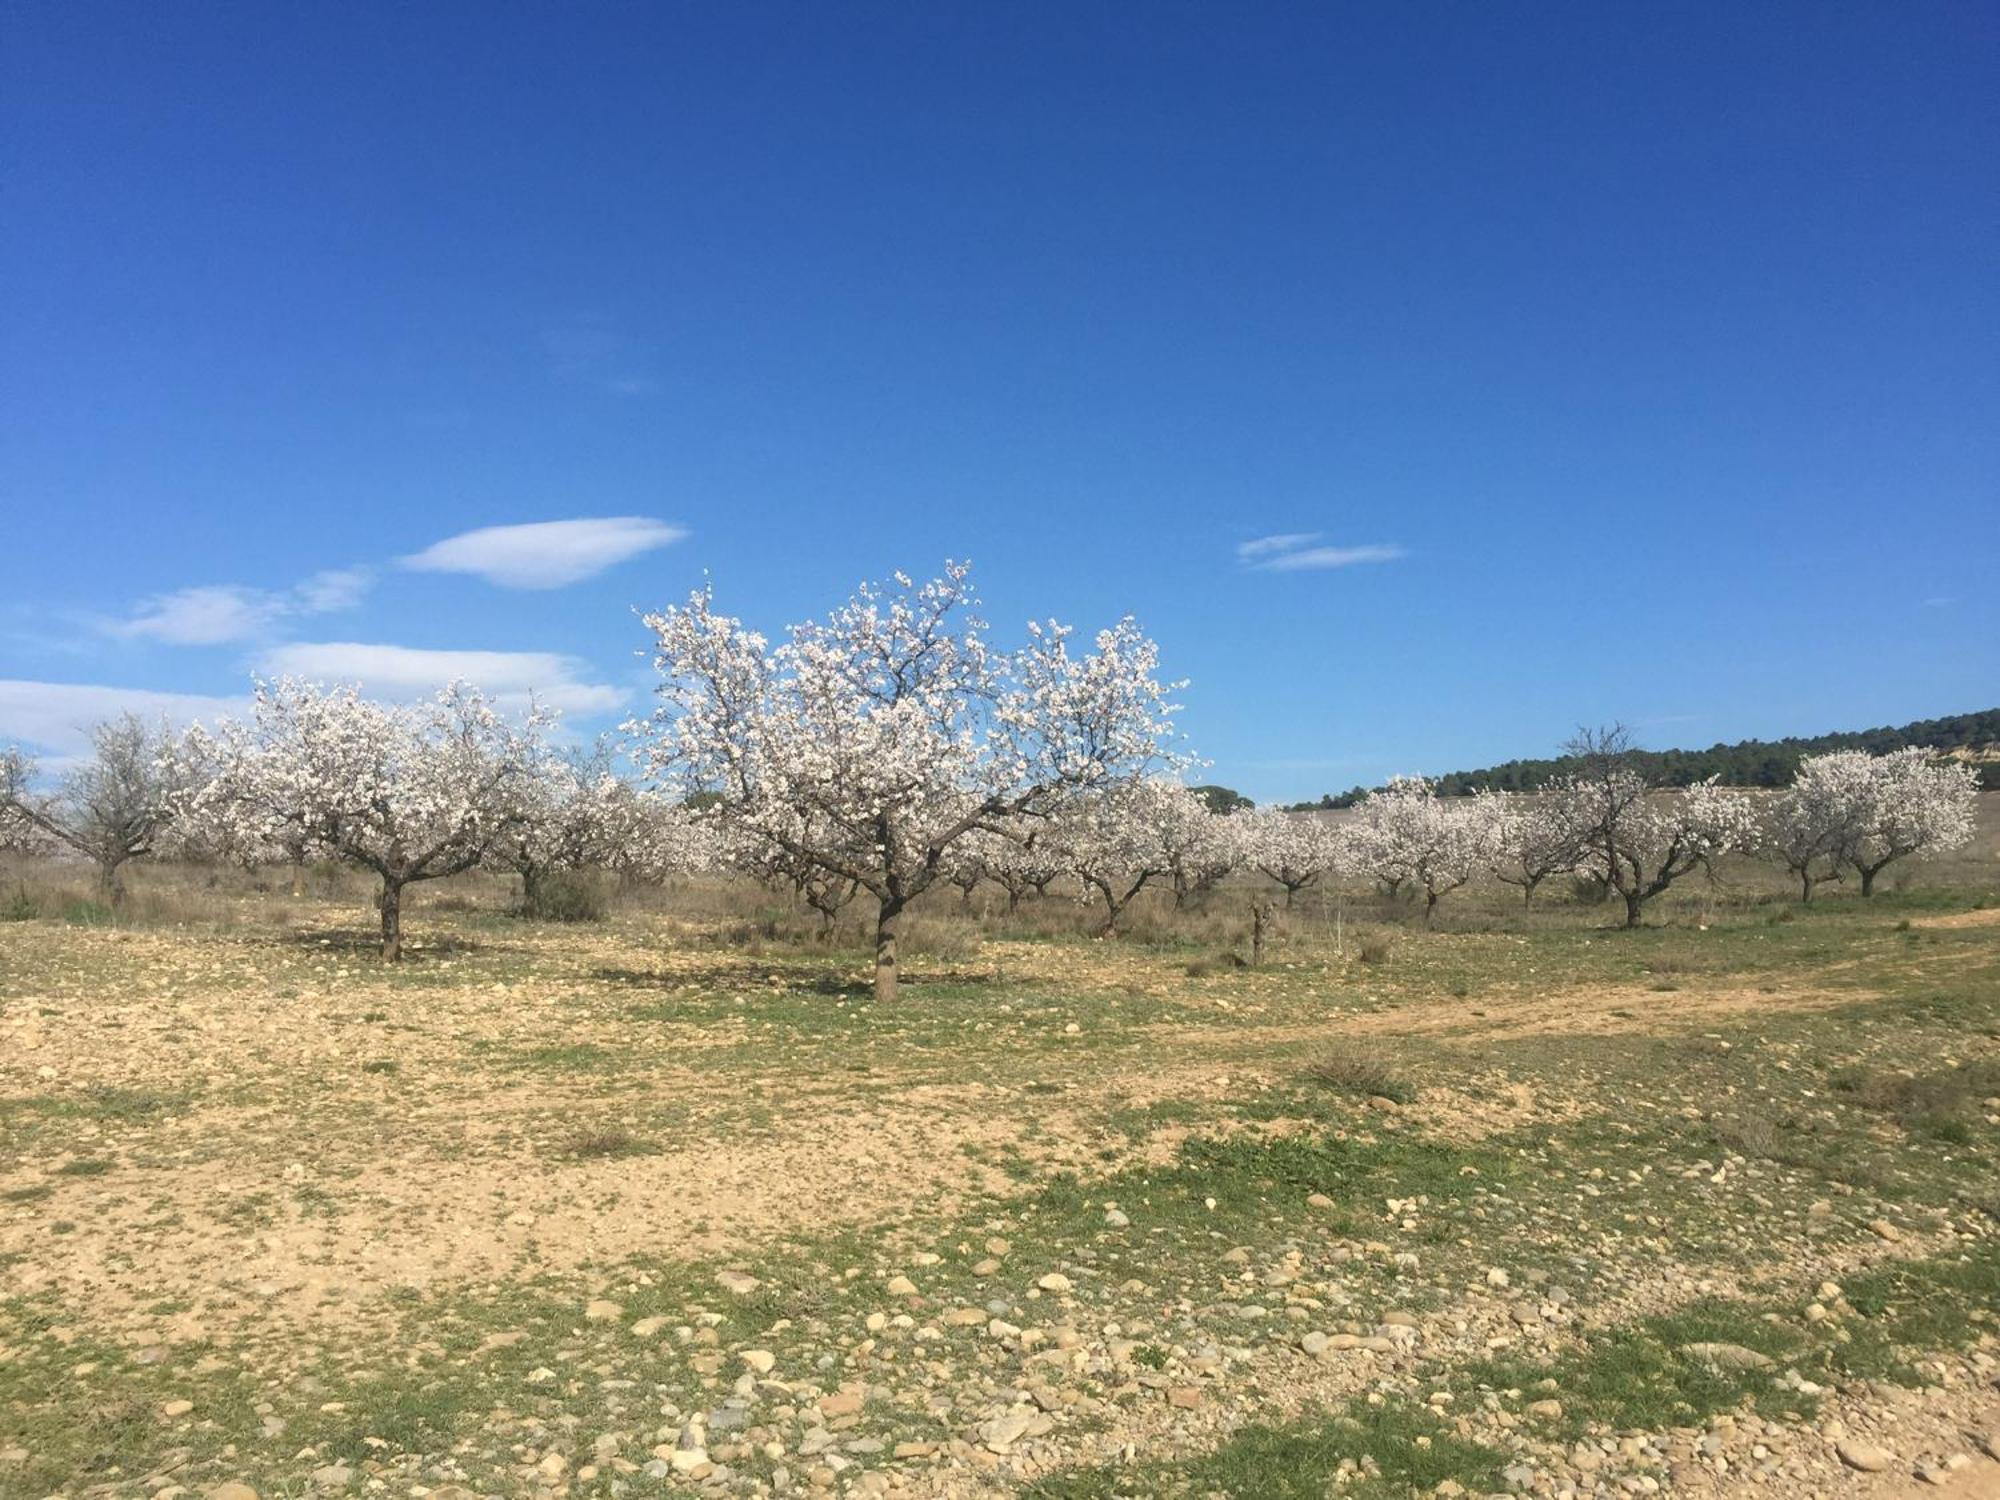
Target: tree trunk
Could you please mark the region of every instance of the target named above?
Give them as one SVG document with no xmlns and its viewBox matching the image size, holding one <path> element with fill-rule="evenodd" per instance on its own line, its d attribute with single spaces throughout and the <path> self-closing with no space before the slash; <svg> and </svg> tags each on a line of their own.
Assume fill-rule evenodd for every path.
<svg viewBox="0 0 2000 1500">
<path fill-rule="evenodd" d="M 1800 873 L 1802 885 L 1802 904 L 1808 904 L 1812 901 L 1815 882 L 1809 871 L 1803 869 Z"/>
<path fill-rule="evenodd" d="M 1530 879 L 1523 882 L 1523 899 L 1524 909 L 1531 908 L 1538 881 Z"/>
<path fill-rule="evenodd" d="M 291 861 L 291 894 L 294 899 L 301 898 L 305 895 L 305 862 L 302 858 Z"/>
<path fill-rule="evenodd" d="M 1018 888 L 1008 887 L 1007 911 L 1010 915 L 1018 912 L 1021 898 L 1021 893 Z"/>
<path fill-rule="evenodd" d="M 1434 914 L 1439 898 L 1437 891 L 1426 889 L 1425 924 L 1427 928 L 1433 924 Z"/>
<path fill-rule="evenodd" d="M 885 899 L 881 903 L 878 917 L 873 994 L 878 1002 L 895 1001 L 898 993 L 898 979 L 897 930 L 904 903 L 900 900 Z"/>
<path fill-rule="evenodd" d="M 1879 864 L 1873 867 L 1863 866 L 1857 866 L 1861 877 L 1860 893 L 1864 898 L 1872 896 L 1876 877 L 1884 866 Z"/>
<path fill-rule="evenodd" d="M 531 917 L 537 914 L 540 908 L 542 885 L 542 875 L 538 867 L 524 866 L 520 872 L 522 884 L 522 912 Z"/>
<path fill-rule="evenodd" d="M 1641 916 L 1644 898 L 1641 894 L 1634 893 L 1624 893 L 1626 908 L 1625 927 L 1629 929 L 1638 928 L 1641 924 Z"/>
<path fill-rule="evenodd" d="M 1288 911 L 1293 908 L 1296 895 L 1299 888 L 1293 885 L 1287 884 L 1286 891 L 1285 905 Z"/>
<path fill-rule="evenodd" d="M 385 879 L 380 898 L 382 957 L 387 962 L 399 962 L 402 956 L 401 912 L 402 883 Z"/>
<path fill-rule="evenodd" d="M 115 908 L 121 904 L 124 892 L 119 876 L 120 861 L 99 859 L 98 864 L 98 890 L 107 905 Z"/>
</svg>

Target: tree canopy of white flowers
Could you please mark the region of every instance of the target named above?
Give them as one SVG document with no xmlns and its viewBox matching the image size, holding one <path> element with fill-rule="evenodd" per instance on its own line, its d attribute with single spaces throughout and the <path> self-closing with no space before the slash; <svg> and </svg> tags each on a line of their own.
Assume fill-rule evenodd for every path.
<svg viewBox="0 0 2000 1500">
<path fill-rule="evenodd" d="M 1838 751 L 1802 760 L 1793 785 L 1778 798 L 1767 825 L 1767 845 L 1801 882 L 1802 898 L 1809 900 L 1815 885 L 1838 877 L 1843 866 L 1859 873 L 1862 896 L 1872 896 L 1877 877 L 1892 863 L 1911 856 L 1945 851 L 1964 845 L 1973 835 L 1979 781 L 1970 766 L 1940 759 L 1922 748 L 1908 748 L 1875 757 L 1863 751 Z"/>
<path fill-rule="evenodd" d="M 1176 783 L 1173 794 L 1154 809 L 1162 821 L 1158 835 L 1167 860 L 1174 907 L 1180 909 L 1212 890 L 1243 864 L 1246 857 L 1243 836 L 1231 820 L 1239 815 L 1217 813 L 1208 797 Z"/>
<path fill-rule="evenodd" d="M 1498 880 L 1521 887 L 1524 905 L 1532 905 L 1537 888 L 1550 877 L 1575 870 L 1585 858 L 1587 830 L 1574 821 L 1579 805 L 1558 795 L 1496 794 L 1496 845 L 1492 853 L 1491 870 Z"/>
<path fill-rule="evenodd" d="M 868 891 L 877 901 L 875 994 L 886 1001 L 897 993 L 897 929 L 908 904 L 943 876 L 949 851 L 978 829 L 1016 838 L 1081 794 L 1171 767 L 1172 702 L 1157 675 L 1157 649 L 1129 619 L 1098 633 L 1088 654 L 1072 652 L 1070 629 L 1033 624 L 1025 649 L 1007 654 L 991 648 L 962 564 L 947 563 L 941 577 L 919 585 L 899 573 L 888 587 L 866 586 L 825 620 L 795 626 L 777 647 L 736 619 L 716 612 L 709 588 L 644 621 L 655 637 L 660 706 L 650 721 L 628 727 L 643 738 L 646 767 L 659 785 L 715 794 L 718 811 L 734 825 Z"/>
<path fill-rule="evenodd" d="M 612 746 L 601 741 L 593 747 L 542 748 L 539 760 L 516 786 L 515 817 L 506 824 L 492 851 L 493 861 L 521 875 L 523 910 L 532 916 L 542 911 L 544 886 L 552 875 L 605 869 L 633 879 L 656 881 L 713 864 L 715 852 L 705 818 L 640 789 L 616 771 Z"/>
<path fill-rule="evenodd" d="M 1763 851 L 1783 864 L 1801 884 L 1801 901 L 1810 902 L 1817 886 L 1842 878 L 1876 793 L 1875 758 L 1864 752 L 1842 752 L 1803 759 L 1791 786 L 1775 799 L 1767 811 L 1759 842 Z"/>
<path fill-rule="evenodd" d="M 1228 830 L 1242 851 L 1242 859 L 1284 888 L 1287 907 L 1293 905 L 1298 894 L 1326 876 L 1341 872 L 1344 856 L 1342 830 L 1310 812 L 1288 812 L 1273 805 L 1230 814 Z"/>
<path fill-rule="evenodd" d="M 471 870 L 528 821 L 534 781 L 549 759 L 541 737 L 548 718 L 533 712 L 522 725 L 510 722 L 475 690 L 455 682 L 429 701 L 389 706 L 362 698 L 357 690 L 283 679 L 257 685 L 252 720 L 190 731 L 186 757 L 214 771 L 184 799 L 182 814 L 199 824 L 218 823 L 229 838 L 248 843 L 305 842 L 329 855 L 361 865 L 379 875 L 382 953 L 391 962 L 402 955 L 401 899 L 406 886 Z"/>
<path fill-rule="evenodd" d="M 1023 898 L 1032 890 L 1037 896 L 1046 895 L 1050 886 L 1070 871 L 1063 850 L 1057 845 L 1046 823 L 1029 828 L 1022 837 L 981 836 L 982 848 L 981 858 L 987 877 L 1006 891 L 1008 912 L 1017 911 Z"/>
<path fill-rule="evenodd" d="M 1422 777 L 1396 777 L 1381 791 L 1369 795 L 1359 805 L 1349 835 L 1355 863 L 1395 893 L 1406 886 L 1424 891 L 1427 923 L 1441 898 L 1467 883 L 1475 873 L 1490 865 L 1501 843 L 1502 803 L 1487 793 L 1466 797 L 1439 798 L 1432 782 Z"/>
<path fill-rule="evenodd" d="M 1626 763 L 1631 737 L 1621 725 L 1580 732 L 1565 748 L 1581 762 L 1582 769 L 1543 788 L 1539 794 L 1583 839 L 1584 856 L 1575 867 L 1593 874 L 1625 901 L 1627 928 L 1640 926 L 1644 904 L 1696 869 L 1711 870 L 1720 856 L 1753 848 L 1759 835 L 1755 803 L 1746 794 L 1721 787 L 1713 777 L 1676 792 L 1657 791 Z"/>
<path fill-rule="evenodd" d="M 1173 876 L 1177 849 L 1185 845 L 1198 817 L 1213 817 L 1202 800 L 1181 783 L 1160 777 L 1103 786 L 1073 800 L 1051 819 L 1042 836 L 1062 860 L 1067 872 L 1080 881 L 1085 898 L 1095 895 L 1105 906 L 1099 936 L 1112 937 L 1132 901 L 1148 886 Z"/>
<path fill-rule="evenodd" d="M 0 844 L 31 852 L 54 844 L 89 859 L 95 865 L 101 895 L 115 903 L 123 897 L 121 873 L 126 864 L 154 853 L 166 839 L 180 782 L 180 764 L 167 753 L 168 737 L 164 727 L 152 729 L 134 715 L 126 714 L 93 727 L 91 756 L 64 775 L 51 792 L 34 791 L 36 764 L 16 747 L 0 752 Z"/>
</svg>

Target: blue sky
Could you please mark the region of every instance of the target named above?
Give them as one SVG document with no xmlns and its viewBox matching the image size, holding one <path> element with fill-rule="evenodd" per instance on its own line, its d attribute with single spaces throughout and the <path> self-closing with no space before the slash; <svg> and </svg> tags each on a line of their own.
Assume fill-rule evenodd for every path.
<svg viewBox="0 0 2000 1500">
<path fill-rule="evenodd" d="M 587 730 L 644 704 L 643 635 L 634 618 L 713 575 L 722 604 L 769 628 L 824 610 L 861 579 L 970 556 L 996 626 L 1048 614 L 1088 627 L 1135 612 L 1189 683 L 1185 728 L 1218 777 L 1267 800 L 1546 751 L 1577 722 L 1622 718 L 1658 747 L 1898 721 L 2000 702 L 2000 14 L 1987 4 L 1219 6 L 119 5 L 17 0 L 0 20 L 0 732 L 63 755 L 86 718 L 128 703 L 197 713 L 242 693 L 252 670 L 298 667 L 400 693 L 468 666 L 502 692 L 543 691 Z M 609 519 L 552 533 L 486 529 Z"/>
</svg>

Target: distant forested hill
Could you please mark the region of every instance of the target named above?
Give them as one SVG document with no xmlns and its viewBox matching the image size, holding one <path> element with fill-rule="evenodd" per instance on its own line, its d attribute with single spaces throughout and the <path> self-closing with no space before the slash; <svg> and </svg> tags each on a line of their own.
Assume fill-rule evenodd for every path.
<svg viewBox="0 0 2000 1500">
<path fill-rule="evenodd" d="M 1770 741 L 1749 740 L 1697 750 L 1633 751 L 1632 764 L 1662 785 L 1686 785 L 1718 775 L 1725 785 L 1774 787 L 1788 784 L 1800 758 L 1839 749 L 1864 749 L 1874 754 L 1914 746 L 1978 757 L 1982 750 L 2000 755 L 2000 707 L 1979 712 L 1918 721 L 1906 725 Z M 1449 773 L 1436 779 L 1441 794 L 1466 795 L 1478 790 L 1528 791 L 1576 767 L 1573 759 L 1560 758 L 1511 760 L 1495 767 Z M 1302 809 L 1349 807 L 1370 789 L 1359 787 L 1296 806 Z M 1985 758 L 1979 768 L 1985 788 L 2000 791 L 2000 758 Z"/>
</svg>

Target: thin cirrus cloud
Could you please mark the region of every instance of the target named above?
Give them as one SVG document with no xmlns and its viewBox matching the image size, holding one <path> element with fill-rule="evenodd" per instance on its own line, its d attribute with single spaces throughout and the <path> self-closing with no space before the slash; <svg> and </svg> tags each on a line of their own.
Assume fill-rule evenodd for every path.
<svg viewBox="0 0 2000 1500">
<path fill-rule="evenodd" d="M 553 372 L 559 379 L 595 388 L 619 397 L 641 397 L 658 393 L 661 384 L 645 371 L 645 348 L 613 320 L 601 314 L 583 313 L 555 320 L 542 331 L 542 342 Z"/>
<path fill-rule="evenodd" d="M 353 685 L 371 697 L 394 701 L 423 697 L 454 681 L 466 681 L 505 709 L 523 708 L 531 701 L 567 714 L 589 715 L 615 711 L 629 700 L 626 689 L 586 679 L 587 666 L 559 653 L 421 649 L 390 644 L 344 642 L 294 643 L 275 646 L 258 658 L 259 671 L 270 676 L 291 676 L 330 684 Z"/>
<path fill-rule="evenodd" d="M 358 567 L 317 572 L 291 590 L 279 592 L 236 585 L 210 585 L 191 587 L 147 598 L 128 618 L 98 622 L 105 634 L 124 639 L 147 639 L 174 645 L 217 645 L 253 639 L 270 631 L 284 618 L 342 611 L 359 605 L 372 583 L 372 570 Z"/>
<path fill-rule="evenodd" d="M 0 743 L 21 743 L 42 755 L 44 772 L 58 770 L 89 753 L 91 727 L 130 712 L 149 722 L 164 720 L 176 726 L 245 716 L 252 705 L 249 698 L 170 692 L 107 685 L 0 679 Z"/>
<path fill-rule="evenodd" d="M 1393 544 L 1371 544 L 1342 546 L 1321 544 L 1322 532 L 1276 534 L 1239 543 L 1236 550 L 1239 563 L 1253 569 L 1268 571 L 1297 571 L 1335 569 L 1365 564 L 1395 561 L 1408 555 L 1403 547 Z"/>
<path fill-rule="evenodd" d="M 536 590 L 556 588 L 583 581 L 635 556 L 676 543 L 687 535 L 685 529 L 653 518 L 629 516 L 579 519 L 480 528 L 447 538 L 399 561 L 402 567 L 410 570 L 470 574 L 501 587 Z"/>
</svg>

